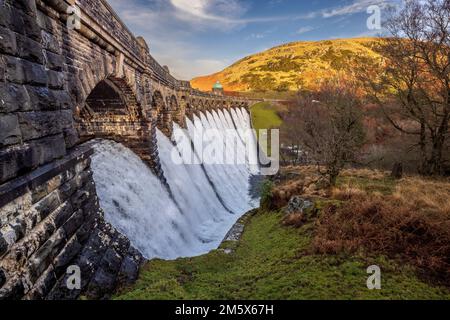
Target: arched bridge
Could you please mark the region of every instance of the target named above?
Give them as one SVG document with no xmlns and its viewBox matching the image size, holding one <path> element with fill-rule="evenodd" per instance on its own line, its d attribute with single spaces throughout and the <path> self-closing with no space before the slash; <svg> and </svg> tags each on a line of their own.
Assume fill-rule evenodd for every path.
<svg viewBox="0 0 450 320">
<path fill-rule="evenodd" d="M 158 126 L 167 136 L 171 134 L 172 120 L 183 126 L 185 117 L 200 111 L 220 108 L 249 107 L 249 100 L 200 92 L 192 89 L 189 82 L 177 80 L 151 56 L 148 46 L 144 40 L 132 34 L 105 0 L 0 0 L 0 298 L 73 298 L 84 292 L 93 297 L 102 297 L 119 283 L 132 280 L 141 260 L 129 241 L 105 222 L 98 201 L 90 167 L 91 150 L 81 142 L 97 137 L 113 139 L 133 149 L 157 174 L 161 174 L 155 140 L 155 131 Z M 81 290 L 67 290 L 65 283 L 66 267 L 72 264 L 80 265 L 83 277 Z M 74 16 L 68 14 L 79 10 L 80 24 L 73 22 Z"/>
</svg>

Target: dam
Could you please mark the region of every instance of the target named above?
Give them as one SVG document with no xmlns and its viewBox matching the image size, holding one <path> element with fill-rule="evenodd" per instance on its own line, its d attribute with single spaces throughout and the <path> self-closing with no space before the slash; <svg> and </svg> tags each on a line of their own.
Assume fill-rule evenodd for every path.
<svg viewBox="0 0 450 320">
<path fill-rule="evenodd" d="M 197 164 L 174 164 L 174 158 L 183 158 L 186 148 L 176 143 L 177 134 L 181 129 L 192 144 L 188 149 L 198 158 L 201 152 L 193 142 L 196 131 L 208 129 L 218 132 L 233 131 L 238 138 L 235 147 L 242 151 L 251 150 L 246 159 L 257 153 L 256 140 L 243 138 L 241 131 L 251 127 L 249 109 L 253 100 L 193 90 L 188 82 L 175 79 L 167 66 L 162 66 L 151 56 L 149 47 L 143 38 L 134 36 L 105 0 L 0 0 L 0 144 L 0 299 L 75 299 L 82 295 L 92 299 L 106 298 L 119 286 L 134 283 L 144 259 L 158 258 L 169 259 L 199 255 L 216 248 L 228 230 L 239 217 L 258 203 L 248 195 L 249 178 L 258 171 L 247 164 L 221 165 L 201 161 Z M 71 269 L 74 265 L 80 270 L 81 284 L 76 288 L 67 287 Z"/>
</svg>

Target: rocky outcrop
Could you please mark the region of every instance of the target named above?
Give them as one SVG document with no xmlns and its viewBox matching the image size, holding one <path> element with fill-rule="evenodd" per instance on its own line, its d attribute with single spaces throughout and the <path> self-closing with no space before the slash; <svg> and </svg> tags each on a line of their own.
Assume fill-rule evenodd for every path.
<svg viewBox="0 0 450 320">
<path fill-rule="evenodd" d="M 299 213 L 303 213 L 307 210 L 311 209 L 314 205 L 312 201 L 305 199 L 299 196 L 293 196 L 289 201 L 287 207 L 283 211 L 287 214 Z"/>
</svg>

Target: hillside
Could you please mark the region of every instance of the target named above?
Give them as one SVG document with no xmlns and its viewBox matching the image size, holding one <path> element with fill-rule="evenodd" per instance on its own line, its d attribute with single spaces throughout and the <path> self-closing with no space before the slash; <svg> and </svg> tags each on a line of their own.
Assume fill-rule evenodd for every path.
<svg viewBox="0 0 450 320">
<path fill-rule="evenodd" d="M 211 75 L 195 78 L 191 82 L 192 87 L 209 92 L 216 81 L 220 81 L 224 87 L 225 91 L 238 91 L 242 92 L 257 91 L 295 91 L 299 89 L 314 89 L 324 79 L 332 77 L 338 73 L 351 76 L 355 66 L 360 66 L 368 63 L 380 56 L 372 50 L 379 40 L 375 38 L 356 38 L 354 39 L 342 39 L 312 42 L 295 42 L 276 47 L 263 52 L 244 58 L 222 71 Z"/>
</svg>

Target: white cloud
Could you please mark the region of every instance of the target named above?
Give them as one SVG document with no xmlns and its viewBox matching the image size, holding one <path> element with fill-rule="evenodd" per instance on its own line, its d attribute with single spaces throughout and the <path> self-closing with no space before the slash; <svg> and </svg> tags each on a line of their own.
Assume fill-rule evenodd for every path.
<svg viewBox="0 0 450 320">
<path fill-rule="evenodd" d="M 316 28 L 309 26 L 304 26 L 306 27 L 301 27 L 301 28 L 297 30 L 296 34 L 300 34 L 298 35 L 302 34 L 307 33 L 314 30 Z"/>
<path fill-rule="evenodd" d="M 176 16 L 180 19 L 196 23 L 201 23 L 205 21 L 209 22 L 213 21 L 225 24 L 233 24 L 240 23 L 238 17 L 246 12 L 245 6 L 237 0 L 170 0 L 170 2 L 179 14 Z"/>
<path fill-rule="evenodd" d="M 392 6 L 393 1 L 383 0 L 355 0 L 352 4 L 322 11 L 322 16 L 325 18 L 329 18 L 337 16 L 341 16 L 353 14 L 362 12 L 366 12 L 367 8 L 372 5 L 378 5 L 382 9 Z"/>
</svg>

